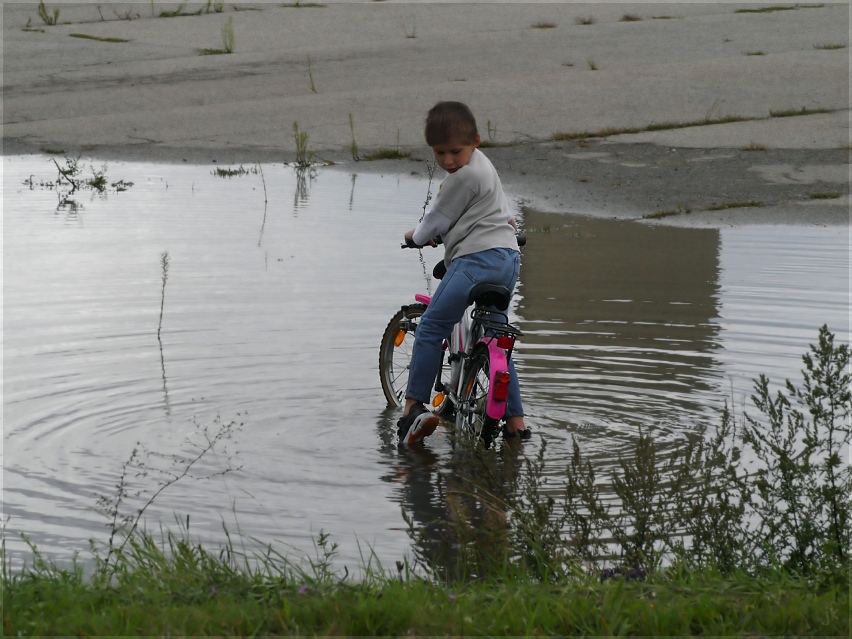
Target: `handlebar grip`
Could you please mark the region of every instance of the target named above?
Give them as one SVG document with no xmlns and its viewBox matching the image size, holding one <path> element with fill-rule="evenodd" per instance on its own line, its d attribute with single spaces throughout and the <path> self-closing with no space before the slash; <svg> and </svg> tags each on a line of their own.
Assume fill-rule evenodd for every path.
<svg viewBox="0 0 852 639">
<path fill-rule="evenodd" d="M 410 248 L 423 248 L 429 244 L 421 246 L 412 243 L 412 244 L 401 243 L 401 249 Z M 443 239 L 439 236 L 431 239 L 438 245 L 443 244 Z"/>
</svg>

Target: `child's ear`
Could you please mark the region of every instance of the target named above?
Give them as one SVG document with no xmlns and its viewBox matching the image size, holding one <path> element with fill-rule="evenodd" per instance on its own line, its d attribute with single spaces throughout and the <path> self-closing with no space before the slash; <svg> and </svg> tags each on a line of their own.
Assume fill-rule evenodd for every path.
<svg viewBox="0 0 852 639">
<path fill-rule="evenodd" d="M 474 142 L 472 146 L 475 148 L 479 147 L 481 142 L 481 138 L 479 134 L 477 132 Z"/>
</svg>

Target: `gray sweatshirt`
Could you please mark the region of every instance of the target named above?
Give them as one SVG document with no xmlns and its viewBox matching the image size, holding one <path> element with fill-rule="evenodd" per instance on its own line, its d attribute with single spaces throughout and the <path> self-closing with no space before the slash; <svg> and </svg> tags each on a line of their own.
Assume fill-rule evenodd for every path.
<svg viewBox="0 0 852 639">
<path fill-rule="evenodd" d="M 512 214 L 498 175 L 490 161 L 479 149 L 475 149 L 466 165 L 448 176 L 443 182 L 431 208 L 416 228 L 413 237 L 415 243 L 425 245 L 431 237 L 441 236 L 445 247 L 444 263 L 447 267 L 457 257 L 494 248 L 518 249 L 514 228 L 510 224 Z"/>
</svg>

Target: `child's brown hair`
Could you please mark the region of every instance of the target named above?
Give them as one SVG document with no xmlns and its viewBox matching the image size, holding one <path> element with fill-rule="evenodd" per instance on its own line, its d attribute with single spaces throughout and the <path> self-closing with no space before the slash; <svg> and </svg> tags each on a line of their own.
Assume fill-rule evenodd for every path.
<svg viewBox="0 0 852 639">
<path fill-rule="evenodd" d="M 427 144 L 433 147 L 437 145 L 453 142 L 466 145 L 473 144 L 478 134 L 476 122 L 472 112 L 466 105 L 460 102 L 445 101 L 438 103 L 429 110 L 426 120 L 425 135 Z"/>
</svg>

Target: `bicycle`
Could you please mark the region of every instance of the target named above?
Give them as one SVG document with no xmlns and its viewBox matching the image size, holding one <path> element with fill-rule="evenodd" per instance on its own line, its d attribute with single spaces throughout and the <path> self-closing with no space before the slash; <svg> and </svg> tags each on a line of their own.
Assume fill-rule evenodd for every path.
<svg viewBox="0 0 852 639">
<path fill-rule="evenodd" d="M 468 301 L 471 309 L 454 328 L 443 344 L 443 353 L 431 403 L 435 414 L 444 422 L 454 423 L 457 434 L 481 438 L 487 447 L 491 444 L 505 415 L 510 375 L 508 366 L 517 338 L 523 335 L 521 330 L 511 325 L 505 312 L 508 308 L 512 293 L 507 287 L 481 282 L 472 290 Z M 382 388 L 390 408 L 401 408 L 404 404 L 411 358 L 418 322 L 431 300 L 431 295 L 415 294 L 415 303 L 404 305 L 390 320 L 382 337 L 379 354 L 379 371 Z M 447 270 L 440 261 L 432 272 L 435 279 L 441 279 Z M 519 247 L 525 244 L 525 236 L 518 236 Z M 411 248 L 404 243 L 401 248 Z"/>
</svg>

